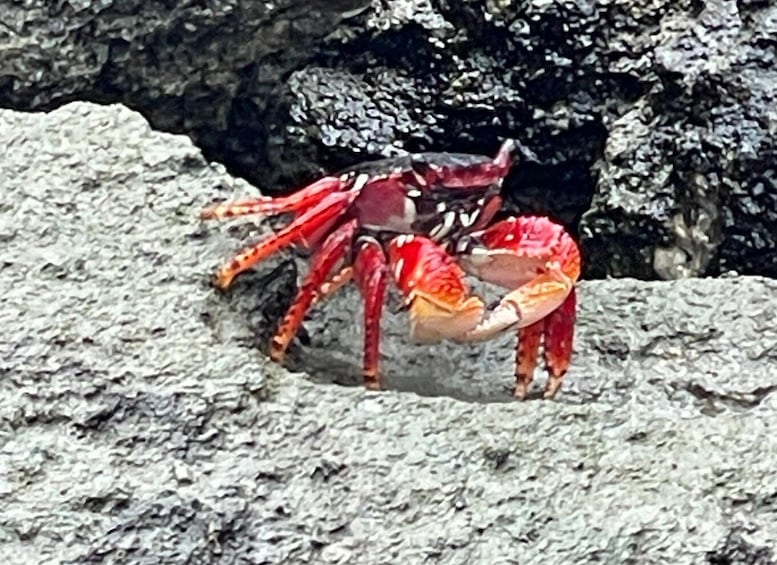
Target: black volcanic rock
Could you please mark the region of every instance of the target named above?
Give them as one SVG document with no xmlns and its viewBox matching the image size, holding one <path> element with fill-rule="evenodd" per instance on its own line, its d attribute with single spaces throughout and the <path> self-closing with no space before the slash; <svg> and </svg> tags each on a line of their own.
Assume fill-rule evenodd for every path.
<svg viewBox="0 0 777 565">
<path fill-rule="evenodd" d="M 320 173 L 402 150 L 451 150 L 493 154 L 503 136 L 517 136 L 537 152 L 541 164 L 516 168 L 506 184 L 512 210 L 549 213 L 564 220 L 581 239 L 586 256 L 586 277 L 629 276 L 652 279 L 734 272 L 777 275 L 776 230 L 775 114 L 777 7 L 764 1 L 576 0 L 511 2 L 426 0 L 308 2 L 182 1 L 168 7 L 133 0 L 57 3 L 0 1 L 0 105 L 21 110 L 49 109 L 72 100 L 120 102 L 143 113 L 155 128 L 189 135 L 206 155 L 269 192 L 288 191 Z"/>
</svg>

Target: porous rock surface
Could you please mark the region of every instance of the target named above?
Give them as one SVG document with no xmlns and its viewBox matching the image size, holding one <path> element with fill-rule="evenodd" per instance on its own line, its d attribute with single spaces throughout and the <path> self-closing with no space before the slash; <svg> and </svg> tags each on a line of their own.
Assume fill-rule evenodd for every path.
<svg viewBox="0 0 777 565">
<path fill-rule="evenodd" d="M 586 277 L 623 276 L 664 279 L 730 272 L 777 277 L 777 169 L 776 67 L 777 5 L 765 0 L 530 0 L 511 2 L 488 0 L 285 0 L 258 3 L 245 0 L 184 0 L 166 5 L 138 0 L 84 0 L 65 2 L 0 0 L 0 106 L 22 110 L 51 108 L 71 100 L 121 102 L 145 114 L 155 128 L 190 135 L 208 156 L 268 191 L 288 190 L 320 173 L 402 150 L 453 150 L 492 154 L 503 136 L 518 137 L 538 152 L 540 164 L 516 168 L 506 184 L 512 209 L 553 213 L 579 234 L 586 256 Z"/>
<path fill-rule="evenodd" d="M 646 283 L 629 279 L 584 282 L 574 366 L 557 401 L 510 402 L 511 339 L 476 347 L 409 347 L 403 315 L 387 315 L 384 362 L 390 390 L 377 393 L 331 383 L 339 374 L 345 382 L 359 363 L 358 311 L 353 293 L 340 295 L 314 311 L 307 326 L 307 344 L 295 343 L 290 362 L 314 376 L 270 364 L 261 352 L 269 320 L 281 310 L 294 284 L 295 265 L 288 256 L 269 262 L 221 296 L 206 283 L 215 263 L 268 227 L 262 222 L 202 226 L 195 215 L 218 191 L 244 195 L 256 191 L 205 161 L 187 138 L 154 132 L 140 115 L 123 107 L 73 103 L 47 114 L 0 110 L 2 200 L 0 214 L 0 549 L 1 563 L 478 563 L 774 563 L 777 540 L 777 476 L 774 471 L 777 343 L 775 281 L 750 276 Z"/>
</svg>

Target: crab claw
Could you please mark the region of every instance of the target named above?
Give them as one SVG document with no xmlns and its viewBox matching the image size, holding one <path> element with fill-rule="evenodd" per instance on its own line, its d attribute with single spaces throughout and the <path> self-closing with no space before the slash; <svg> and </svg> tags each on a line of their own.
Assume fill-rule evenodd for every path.
<svg viewBox="0 0 777 565">
<path fill-rule="evenodd" d="M 469 342 L 484 341 L 512 328 L 518 328 L 519 342 L 516 352 L 516 397 L 524 398 L 531 383 L 536 366 L 540 342 L 544 339 L 544 353 L 546 365 L 550 375 L 545 391 L 545 398 L 552 398 L 558 390 L 571 358 L 576 306 L 575 286 L 580 274 L 580 255 L 578 246 L 562 226 L 545 217 L 525 216 L 509 218 L 486 229 L 461 238 L 457 243 L 458 262 L 467 273 L 510 290 L 495 308 L 489 311 L 477 326 L 457 337 L 456 341 Z"/>
<path fill-rule="evenodd" d="M 417 343 L 435 343 L 445 339 L 452 339 L 474 329 L 484 317 L 485 305 L 479 297 L 469 296 L 469 290 L 463 279 L 465 273 L 446 252 L 444 248 L 425 237 L 414 235 L 400 235 L 390 241 L 388 248 L 389 264 L 397 285 L 406 298 L 406 303 L 410 306 L 411 336 Z"/>
</svg>

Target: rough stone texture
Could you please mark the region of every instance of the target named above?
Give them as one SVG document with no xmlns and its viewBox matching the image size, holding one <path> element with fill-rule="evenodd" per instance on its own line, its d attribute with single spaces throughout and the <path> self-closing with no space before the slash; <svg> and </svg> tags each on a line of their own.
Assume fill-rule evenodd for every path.
<svg viewBox="0 0 777 565">
<path fill-rule="evenodd" d="M 294 263 L 282 257 L 247 277 L 225 296 L 206 285 L 212 267 L 232 250 L 267 228 L 262 223 L 203 227 L 194 217 L 220 186 L 237 195 L 251 188 L 204 161 L 186 137 L 155 133 L 139 115 L 120 106 L 70 104 L 46 115 L 0 111 L 4 197 L 0 209 L 0 328 L 0 561 L 10 565 L 41 562 L 226 563 L 575 563 L 774 563 L 777 528 L 774 422 L 777 398 L 776 282 L 747 277 L 645 283 L 629 279 L 584 282 L 575 363 L 558 401 L 509 402 L 510 339 L 470 348 L 411 347 L 404 341 L 405 321 L 401 315 L 386 317 L 385 362 L 391 390 L 379 393 L 314 381 L 347 380 L 358 360 L 358 316 L 353 297 L 339 296 L 312 313 L 307 346 L 295 345 L 292 365 L 312 371 L 314 380 L 269 363 L 256 346 L 294 284 Z"/>
<path fill-rule="evenodd" d="M 262 2 L 235 0 L 188 0 L 156 4 L 141 0 L 84 0 L 65 2 L 0 0 L 0 105 L 21 109 L 48 109 L 70 101 L 87 99 L 102 102 L 122 102 L 146 115 L 157 129 L 189 134 L 209 156 L 222 158 L 237 170 L 254 172 L 253 179 L 263 178 L 260 169 L 271 170 L 274 164 L 267 148 L 283 126 L 283 77 L 306 62 L 324 37 L 336 29 L 339 22 L 362 9 L 366 0 L 285 0 Z"/>
<path fill-rule="evenodd" d="M 777 277 L 774 228 L 777 223 L 777 133 L 775 46 L 777 6 L 764 0 L 526 0 L 514 3 L 485 0 L 369 0 L 249 2 L 242 0 L 183 1 L 167 7 L 138 0 L 59 2 L 0 0 L 0 105 L 18 109 L 51 108 L 70 100 L 120 101 L 142 112 L 156 128 L 190 135 L 208 156 L 268 191 L 287 190 L 325 171 L 401 150 L 455 150 L 492 154 L 503 136 L 519 137 L 537 151 L 541 163 L 516 169 L 506 184 L 513 209 L 553 213 L 579 234 L 586 254 L 586 277 L 674 278 L 731 271 Z"/>
<path fill-rule="evenodd" d="M 704 274 L 719 274 L 728 270 L 776 276 L 777 172 L 775 168 L 777 120 L 775 91 L 777 72 L 774 38 L 777 34 L 777 6 L 770 3 L 717 0 L 689 4 L 689 9 L 668 9 L 638 36 L 621 44 L 607 43 L 612 50 L 624 49 L 645 58 L 642 69 L 650 76 L 648 93 L 607 124 L 609 133 L 603 158 L 597 164 L 600 174 L 593 206 L 582 221 L 588 236 L 589 261 L 604 266 L 595 268 L 600 274 L 651 276 L 653 272 L 663 279 Z"/>
</svg>

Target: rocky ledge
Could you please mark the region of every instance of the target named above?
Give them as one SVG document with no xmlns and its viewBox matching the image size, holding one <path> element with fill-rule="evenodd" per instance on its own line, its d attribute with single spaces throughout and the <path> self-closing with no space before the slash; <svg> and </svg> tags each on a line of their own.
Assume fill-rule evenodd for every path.
<svg viewBox="0 0 777 565">
<path fill-rule="evenodd" d="M 288 256 L 267 264 L 225 296 L 206 284 L 214 265 L 242 243 L 268 228 L 262 222 L 203 227 L 195 215 L 218 191 L 244 195 L 256 190 L 205 160 L 187 137 L 155 132 L 139 114 L 122 107 L 72 103 L 46 114 L 0 110 L 2 201 L 0 205 L 0 284 L 4 290 L 0 318 L 0 560 L 4 563 L 451 563 L 774 563 L 777 541 L 774 413 L 777 408 L 777 282 L 752 276 L 645 283 L 630 279 L 582 282 L 580 321 L 574 366 L 557 401 L 509 401 L 511 343 L 508 339 L 476 347 L 410 347 L 402 314 L 386 317 L 385 360 L 390 390 L 374 393 L 349 385 L 359 358 L 353 296 L 346 292 L 313 312 L 307 340 L 295 344 L 291 373 L 267 361 L 261 350 L 267 326 L 294 282 L 295 261 Z"/>
</svg>

